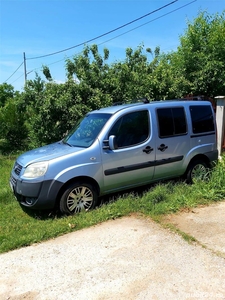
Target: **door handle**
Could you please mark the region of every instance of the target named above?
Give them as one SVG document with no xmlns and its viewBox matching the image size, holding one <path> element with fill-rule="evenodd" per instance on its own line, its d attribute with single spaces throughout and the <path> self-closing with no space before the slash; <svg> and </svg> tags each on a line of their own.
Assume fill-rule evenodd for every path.
<svg viewBox="0 0 225 300">
<path fill-rule="evenodd" d="M 148 154 L 154 150 L 154 149 L 149 146 L 147 146 L 144 150 L 143 148 L 143 153 L 144 151 L 147 155 Z"/>
<path fill-rule="evenodd" d="M 163 152 L 164 151 L 169 147 L 164 144 L 161 144 L 157 149 Z"/>
</svg>

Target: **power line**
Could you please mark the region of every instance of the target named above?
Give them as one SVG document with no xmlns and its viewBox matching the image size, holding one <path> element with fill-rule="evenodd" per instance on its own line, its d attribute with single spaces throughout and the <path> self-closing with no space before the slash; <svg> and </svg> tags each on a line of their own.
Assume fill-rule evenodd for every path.
<svg viewBox="0 0 225 300">
<path fill-rule="evenodd" d="M 171 2 L 168 4 L 157 9 L 145 15 L 134 20 L 106 33 L 99 36 L 90 40 L 80 44 L 63 50 L 53 53 L 37 57 L 33 58 L 26 58 L 26 60 L 31 59 L 37 59 L 43 57 L 45 57 L 59 53 L 70 50 L 71 49 L 82 45 L 99 38 L 104 36 L 108 34 L 118 30 L 141 19 L 162 9 L 178 1 L 178 0 Z M 99 45 L 101 45 L 119 37 L 126 34 L 154 21 L 166 16 L 193 3 L 197 1 L 198 0 L 194 0 L 186 4 L 171 11 L 145 23 L 135 27 L 134 28 L 116 36 L 103 42 L 98 44 Z M 9 80 L 17 71 L 22 65 L 25 62 L 22 62 L 18 68 L 15 71 L 5 82 Z M 63 61 L 66 58 L 62 58 L 64 59 L 59 60 L 48 65 L 47 66 Z M 36 68 L 26 73 L 28 74 L 40 69 L 42 68 Z M 23 76 L 23 73 L 22 75 L 17 78 L 17 79 L 13 81 L 13 83 Z"/>
<path fill-rule="evenodd" d="M 23 76 L 25 75 L 23 74 L 21 75 L 17 78 L 10 84 L 12 84 Z"/>
<path fill-rule="evenodd" d="M 187 6 L 197 1 L 198 0 L 194 0 L 190 2 L 169 12 L 162 15 L 145 23 L 135 27 L 134 28 L 127 31 L 114 37 L 107 40 L 98 44 L 98 46 L 106 43 L 117 38 L 135 30 L 150 23 L 166 16 L 170 14 Z M 57 61 L 51 63 L 46 66 L 49 66 L 54 64 L 65 60 L 65 58 L 64 58 Z M 26 73 L 28 74 L 37 70 L 42 69 L 40 68 L 36 68 Z M 73 56 L 72 54 L 71 58 Z"/>
<path fill-rule="evenodd" d="M 194 0 L 180 7 L 173 10 L 158 17 L 142 24 L 138 26 L 134 27 L 134 28 L 127 31 L 114 37 L 103 42 L 97 45 L 101 45 L 110 41 L 126 34 L 135 30 L 152 22 L 157 20 L 170 14 L 191 4 L 197 1 L 198 0 Z"/>
<path fill-rule="evenodd" d="M 4 81 L 7 82 L 18 70 L 23 64 L 23 61 L 19 66 L 7 80 Z"/>
<path fill-rule="evenodd" d="M 85 44 L 90 43 L 90 42 L 100 38 L 109 34 L 125 27 L 154 13 L 163 9 L 168 6 L 169 6 L 178 1 L 179 0 L 175 0 L 159 8 L 144 15 L 123 25 L 116 28 L 112 30 L 98 36 L 87 41 L 81 43 L 77 45 L 73 46 L 69 48 L 45 55 L 40 56 L 32 58 L 25 58 L 25 52 L 24 55 L 24 62 L 22 62 L 21 64 L 16 70 L 6 81 L 8 81 L 17 71 L 21 66 L 24 63 L 24 66 L 26 66 L 26 60 L 36 59 L 45 57 L 53 55 L 67 51 Z M 33 70 L 29 72 L 29 73 L 33 71 Z M 28 73 L 25 74 L 25 75 L 26 76 Z"/>
<path fill-rule="evenodd" d="M 159 8 L 144 15 L 136 19 L 125 24 L 107 32 L 91 39 L 76 45 L 59 51 L 44 55 L 36 57 L 31 58 L 27 58 L 27 60 L 43 58 L 44 57 L 50 56 L 64 52 L 80 46 L 91 42 L 95 40 L 100 38 L 109 34 L 125 27 L 146 17 L 163 9 L 168 6 L 169 6 L 178 1 L 179 0 L 175 0 Z"/>
</svg>

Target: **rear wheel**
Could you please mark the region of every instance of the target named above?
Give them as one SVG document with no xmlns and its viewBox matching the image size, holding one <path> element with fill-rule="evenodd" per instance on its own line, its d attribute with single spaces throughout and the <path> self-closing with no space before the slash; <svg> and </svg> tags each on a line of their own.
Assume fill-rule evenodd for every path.
<svg viewBox="0 0 225 300">
<path fill-rule="evenodd" d="M 209 170 L 207 165 L 204 161 L 200 160 L 196 160 L 191 163 L 188 168 L 186 178 L 187 183 L 193 183 L 196 181 L 200 180 L 204 180 L 208 178 Z"/>
<path fill-rule="evenodd" d="M 97 194 L 95 188 L 91 184 L 83 182 L 76 182 L 78 183 L 73 183 L 68 186 L 63 193 L 60 199 L 60 210 L 62 213 L 69 214 L 76 214 L 82 211 L 87 211 L 94 208 L 96 206 L 97 200 Z"/>
</svg>

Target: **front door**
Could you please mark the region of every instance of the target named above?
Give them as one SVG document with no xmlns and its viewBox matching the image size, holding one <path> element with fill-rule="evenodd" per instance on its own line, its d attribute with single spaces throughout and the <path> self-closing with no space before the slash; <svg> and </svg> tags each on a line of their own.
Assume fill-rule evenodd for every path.
<svg viewBox="0 0 225 300">
<path fill-rule="evenodd" d="M 113 135 L 116 137 L 117 145 L 116 149 L 112 150 L 110 149 L 102 150 L 102 159 L 104 182 L 104 192 L 120 190 L 144 184 L 150 182 L 153 177 L 154 171 L 155 149 L 150 128 L 150 122 L 148 109 L 139 111 L 131 112 L 119 117 L 108 133 L 108 137 Z"/>
</svg>

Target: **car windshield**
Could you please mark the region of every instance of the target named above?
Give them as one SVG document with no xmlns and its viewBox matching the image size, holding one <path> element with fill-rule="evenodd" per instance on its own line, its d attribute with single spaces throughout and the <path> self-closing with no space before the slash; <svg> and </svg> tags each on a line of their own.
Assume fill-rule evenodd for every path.
<svg viewBox="0 0 225 300">
<path fill-rule="evenodd" d="M 65 143 L 71 146 L 87 148 L 88 147 L 92 144 L 99 134 L 103 127 L 107 121 L 111 116 L 111 114 L 95 113 L 90 113 L 92 114 L 88 114 L 77 123 L 77 124 L 71 131 L 63 140 L 63 143 Z"/>
</svg>

